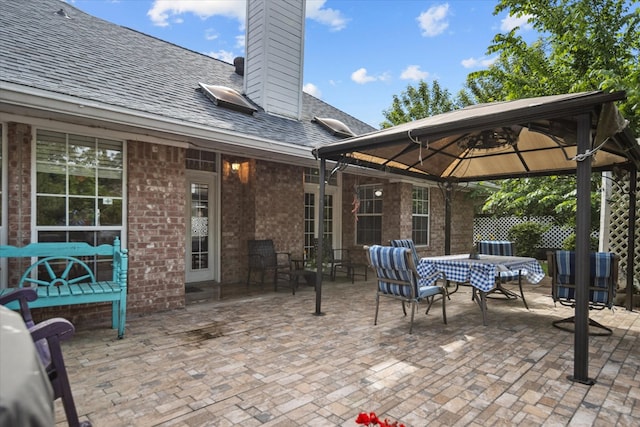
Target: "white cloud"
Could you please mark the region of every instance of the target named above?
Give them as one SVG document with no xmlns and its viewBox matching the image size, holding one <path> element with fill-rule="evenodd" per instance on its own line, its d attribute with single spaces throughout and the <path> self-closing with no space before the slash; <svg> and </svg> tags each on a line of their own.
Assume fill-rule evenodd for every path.
<svg viewBox="0 0 640 427">
<path fill-rule="evenodd" d="M 494 64 L 499 57 L 495 56 L 493 57 L 469 58 L 461 60 L 461 65 L 465 68 L 469 69 L 470 68 L 479 68 L 488 67 Z"/>
<path fill-rule="evenodd" d="M 202 19 L 205 19 L 215 15 L 219 15 L 238 20 L 242 29 L 244 26 L 246 11 L 246 1 L 226 0 L 207 1 L 193 0 L 155 0 L 151 8 L 147 13 L 154 25 L 161 26 L 168 26 L 171 19 L 175 20 L 180 19 L 180 15 L 190 13 L 197 15 Z"/>
<path fill-rule="evenodd" d="M 366 68 L 361 68 L 351 73 L 351 80 L 359 84 L 363 84 L 370 83 L 376 81 L 385 81 L 390 80 L 391 76 L 388 72 L 383 73 L 376 76 L 369 75 Z"/>
<path fill-rule="evenodd" d="M 240 0 L 155 0 L 147 14 L 155 26 L 168 26 L 172 23 L 182 22 L 180 15 L 191 13 L 203 19 L 216 15 L 238 20 L 241 29 L 245 29 L 246 1 Z M 329 27 L 331 31 L 338 31 L 344 29 L 349 21 L 340 10 L 324 7 L 326 0 L 308 0 L 306 7 L 306 17 Z"/>
<path fill-rule="evenodd" d="M 239 48 L 244 49 L 246 42 L 246 38 L 244 34 L 243 35 L 239 35 L 235 37 L 236 43 L 236 47 Z"/>
<path fill-rule="evenodd" d="M 347 23 L 350 20 L 343 16 L 341 11 L 330 8 L 322 8 L 327 0 L 307 0 L 306 7 L 306 17 L 329 27 L 331 31 L 339 31 L 345 28 Z"/>
<path fill-rule="evenodd" d="M 207 29 L 205 32 L 205 39 L 210 41 L 213 40 L 217 39 L 219 36 L 215 29 Z"/>
<path fill-rule="evenodd" d="M 320 99 L 322 95 L 322 94 L 318 87 L 315 85 L 311 83 L 307 83 L 303 85 L 303 91 L 315 97 Z"/>
<path fill-rule="evenodd" d="M 234 59 L 237 56 L 232 52 L 224 50 L 220 50 L 216 52 L 209 52 L 205 54 L 228 63 L 232 64 Z"/>
<path fill-rule="evenodd" d="M 423 36 L 430 37 L 438 35 L 445 31 L 449 27 L 448 16 L 449 7 L 448 3 L 433 6 L 418 16 L 417 20 Z"/>
<path fill-rule="evenodd" d="M 504 32 L 510 32 L 514 27 L 519 27 L 524 30 L 528 30 L 532 29 L 532 25 L 527 21 L 531 18 L 533 18 L 533 15 L 528 15 L 514 16 L 510 15 L 505 18 L 501 20 L 500 30 Z"/>
<path fill-rule="evenodd" d="M 400 78 L 404 80 L 412 80 L 417 81 L 425 79 L 429 77 L 429 73 L 425 71 L 420 70 L 420 66 L 416 65 L 409 65 L 406 69 L 401 72 Z"/>
</svg>

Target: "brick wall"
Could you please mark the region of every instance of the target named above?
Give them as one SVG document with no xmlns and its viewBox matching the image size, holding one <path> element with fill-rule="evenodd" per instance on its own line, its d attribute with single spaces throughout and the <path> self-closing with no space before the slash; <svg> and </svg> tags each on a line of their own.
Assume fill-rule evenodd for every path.
<svg viewBox="0 0 640 427">
<path fill-rule="evenodd" d="M 225 171 L 227 166 L 223 166 L 221 219 L 222 237 L 222 275 L 221 280 L 224 285 L 246 282 L 247 274 L 248 240 L 257 239 L 272 239 L 277 251 L 291 252 L 295 256 L 301 256 L 303 251 L 304 190 L 301 167 L 271 162 L 245 159 L 230 158 L 223 161 L 223 165 L 233 161 L 241 161 L 241 170 L 237 174 Z"/>
<path fill-rule="evenodd" d="M 128 282 L 129 286 L 128 309 L 131 313 L 142 313 L 184 307 L 185 258 L 186 221 L 185 217 L 186 191 L 185 168 L 185 149 L 135 141 L 129 141 L 127 145 L 128 201 L 127 247 L 129 251 L 129 269 Z"/>
<path fill-rule="evenodd" d="M 383 179 L 343 174 L 343 211 L 342 215 L 343 237 L 343 246 L 354 247 L 355 237 L 355 223 L 350 212 L 354 185 L 358 186 L 370 184 L 382 184 L 383 190 L 383 217 L 382 244 L 387 245 L 390 239 L 405 238 L 411 238 L 412 230 L 412 184 L 408 183 L 389 182 Z M 473 203 L 463 191 L 454 191 L 452 213 L 451 253 L 463 253 L 468 252 L 472 244 L 473 236 L 473 222 L 474 214 Z M 445 254 L 445 202 L 443 192 L 437 187 L 431 187 L 430 192 L 430 242 L 428 246 L 419 246 L 417 250 L 420 256 L 437 256 Z M 359 253 L 356 249 L 354 253 Z"/>
</svg>

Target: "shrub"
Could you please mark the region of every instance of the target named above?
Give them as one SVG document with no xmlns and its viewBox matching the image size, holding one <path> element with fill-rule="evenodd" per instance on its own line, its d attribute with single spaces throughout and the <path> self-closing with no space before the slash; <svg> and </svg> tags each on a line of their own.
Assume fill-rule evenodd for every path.
<svg viewBox="0 0 640 427">
<path fill-rule="evenodd" d="M 515 251 L 518 256 L 536 257 L 537 253 L 537 246 L 541 240 L 542 234 L 550 228 L 549 226 L 540 224 L 536 222 L 525 222 L 512 226 L 508 232 L 508 238 L 515 243 Z"/>
<path fill-rule="evenodd" d="M 562 249 L 567 250 L 575 251 L 576 247 L 576 234 L 572 233 L 563 241 L 562 245 Z M 599 242 L 597 237 L 591 236 L 590 239 L 590 251 L 598 251 Z"/>
</svg>

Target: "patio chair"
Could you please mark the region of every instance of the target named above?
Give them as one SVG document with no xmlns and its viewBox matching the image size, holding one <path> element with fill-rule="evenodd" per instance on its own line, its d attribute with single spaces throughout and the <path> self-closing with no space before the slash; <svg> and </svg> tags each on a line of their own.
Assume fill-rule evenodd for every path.
<svg viewBox="0 0 640 427">
<path fill-rule="evenodd" d="M 412 239 L 397 239 L 393 240 L 390 240 L 390 245 L 394 247 L 402 247 L 410 249 L 412 257 L 413 257 L 414 265 L 417 266 L 420 259 L 417 252 L 416 247 Z"/>
<path fill-rule="evenodd" d="M 436 296 L 441 294 L 443 320 L 446 325 L 446 291 L 444 287 L 436 285 L 438 278 L 445 279 L 443 273 L 435 271 L 429 278 L 419 277 L 410 250 L 406 248 L 374 245 L 370 247 L 365 247 L 370 265 L 376 272 L 378 284 L 378 289 L 376 295 L 376 308 L 374 320 L 374 325 L 377 325 L 380 297 L 390 297 L 401 301 L 404 315 L 407 315 L 405 303 L 411 304 L 411 313 L 409 334 L 412 332 L 414 317 L 417 304 L 425 301 L 429 303 L 425 314 L 428 314 Z M 423 285 L 417 285 L 420 278 L 422 283 L 431 283 Z"/>
<path fill-rule="evenodd" d="M 330 278 L 333 282 L 336 279 L 337 269 L 344 269 L 348 277 L 352 278 L 353 282 L 353 277 L 351 265 L 352 265 L 349 249 L 333 249 L 331 240 L 328 238 L 323 239 L 323 263 L 328 266 Z M 318 238 L 313 238 L 314 246 L 314 253 L 317 254 L 319 242 Z"/>
<path fill-rule="evenodd" d="M 614 301 L 618 275 L 619 256 L 606 252 L 591 252 L 590 257 L 590 274 L 588 287 L 589 295 L 589 310 L 601 310 L 605 308 L 612 309 Z M 548 259 L 549 274 L 552 279 L 552 296 L 554 303 L 559 303 L 566 306 L 575 307 L 575 292 L 576 288 L 575 279 L 576 262 L 574 251 L 556 251 L 547 253 Z M 589 319 L 589 335 L 600 336 L 612 335 L 612 330 L 593 319 Z M 564 319 L 553 321 L 553 326 L 571 332 L 575 331 L 570 327 L 564 324 L 575 324 L 575 315 Z"/>
<path fill-rule="evenodd" d="M 520 296 L 527 311 L 528 307 L 522 288 L 522 278 L 528 274 L 526 270 L 521 269 L 516 271 L 512 270 L 498 271 L 496 275 L 496 288 L 489 294 L 501 293 L 507 299 L 517 299 L 518 295 L 510 290 L 505 288 L 503 285 L 509 282 L 517 282 L 519 288 Z M 478 241 L 477 244 L 478 253 L 481 254 L 501 256 L 515 256 L 514 243 L 510 241 Z"/>
<path fill-rule="evenodd" d="M 273 277 L 274 290 L 277 291 L 278 284 L 280 280 L 285 280 L 291 284 L 291 256 L 289 252 L 276 252 L 272 239 L 266 239 L 264 240 L 248 240 L 248 266 L 247 289 L 251 283 L 259 283 L 263 289 L 265 281 L 265 276 L 272 275 Z M 255 275 L 259 275 L 259 280 L 251 280 Z"/>
<path fill-rule="evenodd" d="M 54 318 L 38 323 L 34 323 L 28 303 L 37 299 L 36 291 L 32 288 L 16 288 L 15 291 L 0 297 L 0 304 L 5 305 L 13 301 L 18 301 L 20 313 L 27 328 L 30 332 L 42 364 L 45 368 L 54 393 L 54 400 L 61 398 L 68 425 L 72 427 L 91 427 L 91 423 L 87 421 L 81 422 L 79 421 L 63 357 L 61 346 L 61 341 L 70 339 L 75 331 L 74 326 L 64 318 Z"/>
</svg>

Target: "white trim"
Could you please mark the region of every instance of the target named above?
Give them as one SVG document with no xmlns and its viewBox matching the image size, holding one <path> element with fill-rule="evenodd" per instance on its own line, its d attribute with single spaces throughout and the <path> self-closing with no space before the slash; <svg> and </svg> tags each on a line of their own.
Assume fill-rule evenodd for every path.
<svg viewBox="0 0 640 427">
<path fill-rule="evenodd" d="M 121 140 L 125 141 L 130 140 L 137 141 L 144 140 L 144 142 L 152 143 L 160 145 L 188 148 L 189 144 L 185 142 L 166 139 L 160 137 L 110 129 L 83 125 L 73 123 L 13 114 L 0 112 L 0 121 L 16 122 L 26 124 L 43 129 L 61 132 L 81 134 L 87 136 L 104 138 Z"/>
<path fill-rule="evenodd" d="M 186 197 L 184 210 L 185 214 L 186 223 L 190 225 L 191 215 L 191 193 L 190 184 L 193 182 L 205 182 L 209 187 L 209 202 L 212 206 L 209 209 L 209 245 L 208 249 L 210 253 L 211 265 L 210 270 L 211 277 L 205 277 L 206 272 L 190 273 L 190 269 L 191 261 L 188 256 L 192 253 L 190 247 L 185 247 L 185 283 L 192 283 L 211 280 L 220 282 L 220 265 L 221 261 L 220 252 L 220 208 L 219 204 L 220 200 L 220 175 L 219 171 L 220 167 L 220 155 L 217 153 L 217 172 L 209 172 L 186 169 L 185 174 L 186 185 L 185 190 Z M 185 226 L 185 245 L 191 245 L 191 225 Z M 187 275 L 192 274 L 190 278 Z"/>
<path fill-rule="evenodd" d="M 0 133 L 1 161 L 1 189 L 2 193 L 1 200 L 1 213 L 2 219 L 0 225 L 0 245 L 7 245 L 7 227 L 8 205 L 8 193 L 7 188 L 8 171 L 7 169 L 8 161 L 7 157 L 8 153 L 8 136 L 7 123 L 0 121 L 1 132 Z M 7 258 L 0 258 L 0 289 L 8 287 Z"/>
<path fill-rule="evenodd" d="M 141 133 L 146 136 L 145 132 L 159 132 L 175 136 L 176 142 L 195 143 L 194 139 L 213 143 L 201 149 L 220 150 L 218 145 L 223 144 L 234 146 L 239 149 L 235 154 L 245 153 L 249 150 L 254 150 L 265 153 L 280 154 L 303 158 L 313 158 L 311 151 L 313 147 L 309 146 L 301 146 L 272 140 L 175 119 L 95 102 L 65 95 L 54 95 L 50 92 L 9 83 L 4 83 L 0 89 L 0 98 L 4 104 L 25 108 L 38 110 L 54 114 L 61 114 L 95 123 L 99 126 L 116 125 L 141 128 Z"/>
</svg>

